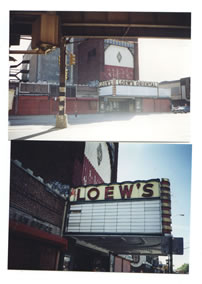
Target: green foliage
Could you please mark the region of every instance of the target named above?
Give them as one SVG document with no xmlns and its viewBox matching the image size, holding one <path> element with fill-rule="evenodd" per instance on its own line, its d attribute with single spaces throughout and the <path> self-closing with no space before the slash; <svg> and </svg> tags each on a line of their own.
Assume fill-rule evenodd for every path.
<svg viewBox="0 0 202 284">
<path fill-rule="evenodd" d="M 176 270 L 178 271 L 176 272 L 181 273 L 189 273 L 189 264 L 185 264 L 187 263 L 184 264 Z"/>
</svg>

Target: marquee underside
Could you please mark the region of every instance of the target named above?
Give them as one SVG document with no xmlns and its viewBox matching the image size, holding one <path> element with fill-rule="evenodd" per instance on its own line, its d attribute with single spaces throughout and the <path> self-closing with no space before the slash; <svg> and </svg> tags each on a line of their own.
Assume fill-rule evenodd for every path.
<svg viewBox="0 0 202 284">
<path fill-rule="evenodd" d="M 100 250 L 107 253 L 111 252 L 115 254 L 150 255 L 159 255 L 166 256 L 169 252 L 169 237 L 161 236 L 155 236 L 133 235 L 97 235 L 87 234 L 83 235 L 79 234 L 72 234 L 74 235 L 69 234 L 68 236 L 74 239 L 78 245 L 82 245 L 90 248 Z"/>
</svg>

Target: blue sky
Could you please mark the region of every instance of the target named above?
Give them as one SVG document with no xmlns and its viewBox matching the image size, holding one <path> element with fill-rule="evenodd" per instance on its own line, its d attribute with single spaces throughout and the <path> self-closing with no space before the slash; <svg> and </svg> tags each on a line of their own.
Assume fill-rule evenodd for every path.
<svg viewBox="0 0 202 284">
<path fill-rule="evenodd" d="M 184 256 L 174 256 L 175 269 L 182 264 L 189 262 L 189 251 L 190 215 L 191 181 L 192 148 L 192 145 L 188 144 L 153 144 L 131 143 L 119 143 L 118 182 L 124 181 L 145 180 L 155 178 L 169 178 L 171 185 L 171 196 L 173 237 L 184 237 Z M 179 216 L 179 214 L 184 214 L 184 216 Z M 162 259 L 164 263 L 165 258 Z"/>
</svg>

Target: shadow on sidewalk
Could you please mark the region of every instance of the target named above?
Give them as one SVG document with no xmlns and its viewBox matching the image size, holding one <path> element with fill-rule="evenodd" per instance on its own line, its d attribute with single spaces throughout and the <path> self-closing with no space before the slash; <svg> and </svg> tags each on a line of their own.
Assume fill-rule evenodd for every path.
<svg viewBox="0 0 202 284">
<path fill-rule="evenodd" d="M 58 130 L 62 130 L 59 128 L 54 127 L 48 130 L 37 133 L 30 135 L 29 135 L 19 138 L 13 140 L 24 140 L 29 139 L 40 136 L 41 135 L 43 135 L 49 133 L 54 132 Z"/>
</svg>

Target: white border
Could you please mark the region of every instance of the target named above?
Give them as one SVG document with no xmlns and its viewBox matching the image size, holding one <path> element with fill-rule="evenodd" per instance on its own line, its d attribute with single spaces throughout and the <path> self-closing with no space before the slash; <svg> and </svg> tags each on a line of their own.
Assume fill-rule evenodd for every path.
<svg viewBox="0 0 202 284">
<path fill-rule="evenodd" d="M 201 183 L 200 179 L 201 173 L 201 108 L 202 104 L 201 99 L 201 45 L 201 6 L 200 1 L 178 1 L 174 0 L 164 1 L 147 1 L 143 0 L 139 1 L 124 0 L 119 2 L 115 1 L 110 2 L 105 0 L 97 2 L 88 0 L 84 1 L 54 1 L 54 3 L 47 1 L 30 1 L 31 5 L 26 0 L 16 1 L 10 0 L 9 3 L 2 3 L 0 25 L 0 32 L 1 36 L 0 40 L 1 68 L 1 101 L 3 99 L 1 106 L 1 176 L 3 179 L 3 185 L 1 189 L 1 219 L 3 222 L 1 224 L 1 261 L 0 265 L 1 271 L 1 278 L 6 283 L 14 282 L 15 283 L 38 283 L 60 283 L 72 281 L 75 283 L 83 281 L 81 277 L 85 275 L 84 281 L 87 283 L 102 283 L 107 280 L 122 283 L 129 281 L 141 281 L 146 283 L 155 281 L 155 283 L 169 283 L 176 280 L 183 283 L 190 283 L 196 279 L 200 279 L 202 247 L 201 239 L 201 226 L 200 222 L 201 218 Z M 19 10 L 70 10 L 83 11 L 87 10 L 92 11 L 135 11 L 178 12 L 192 12 L 192 22 L 193 60 L 191 88 L 192 100 L 192 131 L 193 157 L 192 191 L 191 226 L 191 244 L 190 275 L 162 275 L 152 274 L 148 275 L 138 274 L 116 273 L 79 273 L 69 272 L 67 273 L 53 272 L 6 271 L 7 249 L 7 239 L 8 205 L 9 172 L 10 142 L 8 142 L 7 127 L 7 84 L 8 80 L 7 76 L 8 72 L 8 10 Z"/>
</svg>

